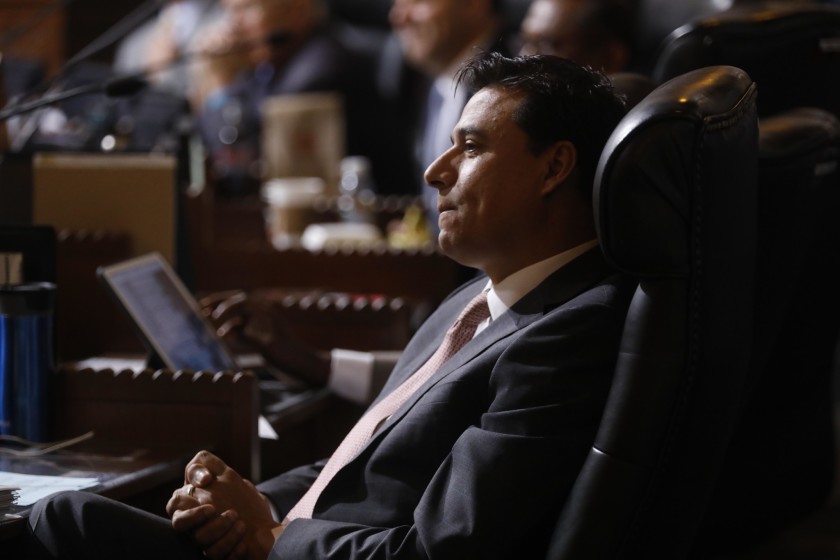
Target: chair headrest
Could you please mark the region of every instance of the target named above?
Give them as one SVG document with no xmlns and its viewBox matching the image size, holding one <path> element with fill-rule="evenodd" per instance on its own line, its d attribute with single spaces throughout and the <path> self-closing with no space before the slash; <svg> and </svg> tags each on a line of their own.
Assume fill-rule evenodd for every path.
<svg viewBox="0 0 840 560">
<path fill-rule="evenodd" d="M 829 201 L 840 195 L 840 120 L 827 111 L 813 108 L 799 108 L 760 120 L 758 193 L 760 234 L 758 247 L 761 267 L 773 280 L 764 283 L 787 294 L 795 282 L 785 278 L 799 273 L 798 263 L 815 241 L 812 236 L 821 236 L 820 224 L 826 219 L 818 217 L 826 212 L 831 213 Z M 789 255 L 779 262 L 779 254 Z M 829 219 L 833 222 L 837 217 L 832 215 Z"/>
<path fill-rule="evenodd" d="M 633 72 L 617 72 L 608 76 L 614 88 L 617 92 L 625 97 L 626 106 L 628 110 L 633 107 L 656 88 L 656 84 L 651 78 L 644 74 Z"/>
<path fill-rule="evenodd" d="M 782 162 L 811 156 L 816 153 L 828 149 L 836 152 L 840 143 L 840 120 L 831 113 L 817 108 L 797 108 L 774 116 L 765 118 L 760 121 L 759 153 L 759 161 L 777 161 Z M 818 174 L 823 172 L 814 170 Z"/>
<path fill-rule="evenodd" d="M 680 76 L 658 87 L 627 114 L 610 137 L 601 155 L 593 191 L 596 225 L 605 256 L 613 265 L 626 272 L 640 276 L 686 276 L 691 268 L 691 250 L 709 230 L 736 222 L 730 219 L 703 220 L 703 212 L 727 212 L 725 198 L 732 198 L 732 208 L 744 207 L 735 197 L 742 196 L 740 186 L 755 185 L 757 151 L 756 86 L 744 71 L 734 67 L 719 66 L 700 69 Z M 715 232 L 716 237 L 731 235 L 735 232 Z M 755 192 L 746 187 L 742 193 Z"/>
<path fill-rule="evenodd" d="M 840 7 L 804 2 L 795 3 L 759 2 L 737 7 L 677 28 L 661 45 L 653 73 L 654 80 L 659 83 L 693 69 L 713 65 L 731 65 L 741 68 L 751 76 L 761 90 L 758 106 L 760 114 L 767 115 L 800 106 L 816 106 L 826 108 L 837 114 L 840 110 Z"/>
</svg>

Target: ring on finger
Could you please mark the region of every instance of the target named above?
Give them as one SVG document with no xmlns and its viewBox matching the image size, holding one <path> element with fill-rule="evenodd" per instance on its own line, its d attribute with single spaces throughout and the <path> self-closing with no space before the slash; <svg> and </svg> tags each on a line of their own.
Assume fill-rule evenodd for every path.
<svg viewBox="0 0 840 560">
<path fill-rule="evenodd" d="M 188 484 L 187 487 L 187 495 L 191 497 L 193 497 L 195 490 L 195 489 L 194 485 L 190 484 Z"/>
</svg>

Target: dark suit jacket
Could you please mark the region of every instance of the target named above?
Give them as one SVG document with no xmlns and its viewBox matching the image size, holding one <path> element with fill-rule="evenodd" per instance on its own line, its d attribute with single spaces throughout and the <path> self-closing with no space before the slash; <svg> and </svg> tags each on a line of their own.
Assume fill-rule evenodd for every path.
<svg viewBox="0 0 840 560">
<path fill-rule="evenodd" d="M 451 358 L 379 431 L 355 459 L 338 472 L 317 501 L 313 518 L 292 521 L 275 545 L 273 554 L 282 559 L 421 558 L 537 558 L 544 554 L 552 526 L 593 441 L 610 384 L 626 309 L 635 284 L 623 276 L 610 273 L 596 248 L 553 274 Z M 428 359 L 465 305 L 487 283 L 484 277 L 463 286 L 446 300 L 413 337 L 382 393 L 387 394 Z M 315 479 L 322 463 L 296 469 L 258 486 L 283 514 L 288 511 Z"/>
</svg>

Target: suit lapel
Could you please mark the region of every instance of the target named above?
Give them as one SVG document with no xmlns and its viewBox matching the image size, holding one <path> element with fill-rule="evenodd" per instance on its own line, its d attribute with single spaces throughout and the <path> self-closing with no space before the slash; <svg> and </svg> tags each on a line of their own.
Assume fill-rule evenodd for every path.
<svg viewBox="0 0 840 560">
<path fill-rule="evenodd" d="M 468 363 L 488 348 L 544 316 L 548 312 L 565 303 L 582 292 L 606 278 L 612 271 L 604 260 L 599 247 L 595 247 L 552 274 L 505 313 L 495 320 L 442 366 L 432 377 L 409 398 L 405 404 L 386 421 L 369 444 L 376 440 L 404 416 L 423 395 L 442 380 Z M 485 282 L 481 281 L 467 287 L 452 302 L 454 314 L 444 330 L 448 328 L 468 302 L 484 287 Z M 421 367 L 438 346 L 434 346 L 427 352 L 408 363 L 404 369 L 412 373 Z"/>
</svg>

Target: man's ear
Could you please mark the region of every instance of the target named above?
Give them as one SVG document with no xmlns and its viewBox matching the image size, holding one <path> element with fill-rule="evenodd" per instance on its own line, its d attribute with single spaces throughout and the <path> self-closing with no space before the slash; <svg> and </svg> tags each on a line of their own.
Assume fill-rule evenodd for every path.
<svg viewBox="0 0 840 560">
<path fill-rule="evenodd" d="M 558 141 L 549 148 L 546 153 L 547 160 L 546 173 L 542 194 L 546 195 L 553 192 L 568 179 L 575 169 L 576 165 L 576 148 L 570 141 Z"/>
</svg>

